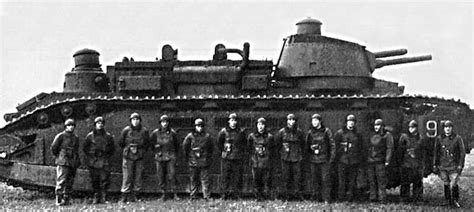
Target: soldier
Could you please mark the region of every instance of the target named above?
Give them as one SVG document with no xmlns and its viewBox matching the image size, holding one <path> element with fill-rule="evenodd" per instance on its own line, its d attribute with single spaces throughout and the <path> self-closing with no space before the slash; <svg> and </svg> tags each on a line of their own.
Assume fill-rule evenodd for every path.
<svg viewBox="0 0 474 212">
<path fill-rule="evenodd" d="M 217 146 L 221 152 L 222 160 L 222 165 L 221 169 L 222 177 L 222 199 L 227 199 L 230 195 L 234 193 L 238 199 L 240 197 L 240 193 L 242 189 L 243 185 L 243 173 L 244 155 L 247 151 L 246 150 L 247 145 L 245 135 L 241 129 L 237 126 L 238 122 L 236 113 L 233 113 L 229 115 L 228 123 L 229 125 L 221 130 L 218 134 L 217 141 Z M 233 185 L 232 191 L 230 187 L 231 182 Z M 236 179 L 231 180 L 232 176 Z"/>
<path fill-rule="evenodd" d="M 122 193 L 121 202 L 124 203 L 128 201 L 134 202 L 137 201 L 137 193 L 141 191 L 142 185 L 142 175 L 144 168 L 144 163 L 143 158 L 148 146 L 149 133 L 146 127 L 142 126 L 141 121 L 142 121 L 141 116 L 137 113 L 132 113 L 130 116 L 130 125 L 126 127 L 122 130 L 119 145 L 122 149 L 122 154 L 123 158 L 122 169 L 123 178 L 121 191 Z"/>
<path fill-rule="evenodd" d="M 176 168 L 176 164 L 179 148 L 179 142 L 175 130 L 169 126 L 169 117 L 166 115 L 162 115 L 160 118 L 160 127 L 154 130 L 151 134 L 150 138 L 150 142 L 152 146 L 156 163 L 156 167 L 158 178 L 158 183 L 159 189 L 164 192 L 159 200 L 166 200 L 166 190 L 165 185 L 168 186 L 170 191 L 173 195 L 174 200 L 180 200 L 176 192 L 176 177 L 175 173 Z"/>
<path fill-rule="evenodd" d="M 296 198 L 303 200 L 302 193 L 297 191 L 302 191 L 301 174 L 301 162 L 304 157 L 304 146 L 305 144 L 303 132 L 296 126 L 296 118 L 294 114 L 289 114 L 287 117 L 287 126 L 279 130 L 278 134 L 276 138 L 276 142 L 279 146 L 278 150 L 279 149 L 282 167 L 282 173 L 283 183 L 285 195 L 285 199 Z"/>
<path fill-rule="evenodd" d="M 453 125 L 452 121 L 448 120 L 444 124 L 444 133 L 438 136 L 435 141 L 434 154 L 434 165 L 433 169 L 435 173 L 439 172 L 439 176 L 444 183 L 444 189 L 445 197 L 449 205 L 459 208 L 462 206 L 459 203 L 459 186 L 457 185 L 462 171 L 464 166 L 465 156 L 465 149 L 463 139 L 453 131 Z"/>
<path fill-rule="evenodd" d="M 73 119 L 67 119 L 65 122 L 65 130 L 55 136 L 54 140 L 51 146 L 52 153 L 56 158 L 57 172 L 56 187 L 55 191 L 56 195 L 56 205 L 61 206 L 70 204 L 70 196 L 72 191 L 72 187 L 74 182 L 76 171 L 80 164 L 79 153 L 79 139 L 74 133 L 75 127 L 75 123 Z"/>
<path fill-rule="evenodd" d="M 189 133 L 185 138 L 183 142 L 183 148 L 185 156 L 189 166 L 190 174 L 191 191 L 190 195 L 192 200 L 197 199 L 197 195 L 199 183 L 199 179 L 202 187 L 203 198 L 207 201 L 210 199 L 209 182 L 209 168 L 212 161 L 213 147 L 214 149 L 209 133 L 206 132 L 204 128 L 204 123 L 202 119 L 199 118 L 195 120 L 195 130 Z"/>
<path fill-rule="evenodd" d="M 391 160 L 393 149 L 393 137 L 390 132 L 387 131 L 383 128 L 385 127 L 382 119 L 376 119 L 374 125 L 374 131 L 367 145 L 368 149 L 367 161 L 368 165 L 368 175 L 370 191 L 370 201 L 376 201 L 378 195 L 378 199 L 381 203 L 386 201 L 386 187 L 387 183 L 386 168 Z"/>
<path fill-rule="evenodd" d="M 115 148 L 114 144 L 114 140 L 111 134 L 105 131 L 104 127 L 105 123 L 103 117 L 97 117 L 94 121 L 94 130 L 89 133 L 86 137 L 85 142 L 83 146 L 83 151 L 85 155 L 85 162 L 89 170 L 90 177 L 94 193 L 93 204 L 106 203 L 106 192 L 109 186 L 110 182 L 110 174 L 111 172 L 109 159 L 113 156 Z"/>
<path fill-rule="evenodd" d="M 406 202 L 410 200 L 410 184 L 413 184 L 413 195 L 411 201 L 415 202 L 422 201 L 423 185 L 423 177 L 424 163 L 426 156 L 426 149 L 425 138 L 419 133 L 417 127 L 419 126 L 415 120 L 411 120 L 408 125 L 409 133 L 407 134 L 402 134 L 399 140 L 400 149 L 401 153 L 402 160 L 401 167 L 401 184 L 400 193 L 401 201 Z"/>
<path fill-rule="evenodd" d="M 363 159 L 363 143 L 361 134 L 358 133 L 355 126 L 356 122 L 356 117 L 351 114 L 346 117 L 346 122 L 342 129 L 339 129 L 334 136 L 334 138 L 336 145 L 336 154 L 338 165 L 338 199 L 342 201 L 352 201 L 354 197 L 354 190 L 356 187 L 356 183 L 358 168 Z"/>
<path fill-rule="evenodd" d="M 318 114 L 312 114 L 312 125 L 307 134 L 306 139 L 306 149 L 308 152 L 311 169 L 313 195 L 313 199 L 320 201 L 322 200 L 327 204 L 330 200 L 331 181 L 330 178 L 330 164 L 334 162 L 335 158 L 336 148 L 331 130 L 322 124 L 322 117 Z"/>
<path fill-rule="evenodd" d="M 257 128 L 256 132 L 251 133 L 248 138 L 249 145 L 251 146 L 251 162 L 254 192 L 258 202 L 264 199 L 264 191 L 268 196 L 272 188 L 271 163 L 274 156 L 274 149 L 275 145 L 273 139 L 273 135 L 266 131 L 266 120 L 262 117 L 257 120 Z"/>
</svg>

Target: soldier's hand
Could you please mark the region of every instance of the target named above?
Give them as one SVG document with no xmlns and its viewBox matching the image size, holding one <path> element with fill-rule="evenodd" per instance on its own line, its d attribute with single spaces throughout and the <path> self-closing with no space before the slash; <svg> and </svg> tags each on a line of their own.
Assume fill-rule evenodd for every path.
<svg viewBox="0 0 474 212">
<path fill-rule="evenodd" d="M 385 166 L 388 166 L 390 164 L 387 162 L 385 162 Z"/>
<path fill-rule="evenodd" d="M 458 166 L 457 169 L 458 174 L 462 174 L 461 173 L 463 169 L 461 166 Z"/>
</svg>

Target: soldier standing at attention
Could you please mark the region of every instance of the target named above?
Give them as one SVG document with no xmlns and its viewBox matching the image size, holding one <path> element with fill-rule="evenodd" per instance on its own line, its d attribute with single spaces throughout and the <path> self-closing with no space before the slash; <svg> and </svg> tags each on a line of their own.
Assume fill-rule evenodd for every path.
<svg viewBox="0 0 474 212">
<path fill-rule="evenodd" d="M 79 139 L 74 133 L 75 127 L 75 123 L 73 119 L 67 119 L 65 122 L 65 129 L 62 133 L 57 134 L 52 143 L 51 147 L 52 153 L 56 158 L 57 171 L 56 186 L 55 192 L 56 194 L 56 205 L 61 206 L 70 204 L 70 196 L 72 191 L 72 187 L 74 182 L 76 171 L 80 164 L 79 153 Z"/>
<path fill-rule="evenodd" d="M 374 125 L 374 130 L 370 139 L 368 143 L 368 155 L 367 159 L 368 167 L 368 176 L 370 191 L 370 201 L 377 201 L 377 195 L 380 202 L 386 202 L 386 187 L 387 183 L 386 168 L 390 162 L 392 156 L 393 148 L 393 138 L 392 134 L 384 129 L 384 124 L 382 119 L 376 119 Z"/>
<path fill-rule="evenodd" d="M 105 123 L 103 117 L 97 117 L 94 121 L 94 130 L 89 133 L 86 137 L 85 142 L 83 146 L 83 151 L 85 155 L 85 162 L 89 170 L 90 177 L 92 185 L 94 192 L 93 204 L 104 203 L 106 202 L 106 192 L 109 186 L 110 182 L 110 176 L 111 172 L 109 159 L 113 156 L 115 149 L 114 140 L 111 134 L 105 131 L 104 127 Z"/>
<path fill-rule="evenodd" d="M 289 114 L 287 117 L 287 126 L 279 130 L 276 138 L 276 142 L 279 146 L 278 150 L 279 149 L 282 167 L 282 174 L 285 198 L 285 199 L 289 199 L 296 198 L 300 200 L 304 199 L 301 192 L 303 183 L 301 181 L 301 162 L 304 157 L 304 147 L 305 143 L 304 136 L 303 132 L 296 126 L 296 118 L 294 114 Z"/>
<path fill-rule="evenodd" d="M 445 197 L 449 204 L 454 207 L 459 208 L 462 206 L 459 203 L 459 189 L 458 182 L 462 171 L 464 166 L 465 156 L 465 149 L 463 140 L 460 136 L 453 132 L 453 125 L 452 121 L 448 120 L 444 124 L 444 133 L 438 136 L 435 141 L 434 152 L 434 165 L 433 169 L 435 173 L 439 171 L 439 176 L 444 183 L 444 189 Z"/>
<path fill-rule="evenodd" d="M 307 134 L 306 139 L 306 149 L 308 152 L 311 169 L 313 195 L 313 199 L 319 201 L 323 200 L 327 204 L 330 200 L 331 181 L 330 178 L 330 164 L 334 162 L 335 158 L 336 148 L 332 133 L 330 129 L 325 127 L 322 123 L 322 117 L 318 114 L 314 114 L 312 117 L 312 125 Z"/>
<path fill-rule="evenodd" d="M 190 174 L 191 191 L 190 195 L 192 200 L 197 199 L 197 194 L 199 186 L 199 180 L 202 188 L 203 197 L 206 201 L 210 200 L 209 181 L 209 168 L 212 161 L 212 156 L 214 147 L 209 134 L 205 131 L 204 127 L 204 123 L 202 119 L 199 118 L 195 120 L 195 130 L 189 133 L 185 138 L 183 142 L 183 148 L 185 156 L 189 166 Z"/>
<path fill-rule="evenodd" d="M 402 134 L 399 140 L 400 149 L 402 154 L 401 173 L 401 180 L 400 197 L 402 201 L 406 202 L 411 201 L 415 202 L 422 201 L 423 187 L 423 177 L 424 163 L 426 156 L 426 146 L 424 137 L 419 133 L 417 128 L 418 126 L 417 121 L 413 120 L 408 123 L 409 134 Z M 410 185 L 413 184 L 412 198 L 410 200 Z"/>
<path fill-rule="evenodd" d="M 217 140 L 217 146 L 221 153 L 222 159 L 221 163 L 222 163 L 221 169 L 222 177 L 222 199 L 228 199 L 230 194 L 235 194 L 236 198 L 240 198 L 240 193 L 242 189 L 243 185 L 243 169 L 244 157 L 246 153 L 246 147 L 247 147 L 245 135 L 241 129 L 237 126 L 238 122 L 236 113 L 229 114 L 228 126 L 224 128 L 218 133 Z"/>
<path fill-rule="evenodd" d="M 266 129 L 266 120 L 262 117 L 257 120 L 256 132 L 251 133 L 248 138 L 249 145 L 251 146 L 251 162 L 254 192 L 258 202 L 264 199 L 264 191 L 268 196 L 272 188 L 271 163 L 274 156 L 274 145 L 273 136 Z"/>
<path fill-rule="evenodd" d="M 357 177 L 358 167 L 362 161 L 363 150 L 362 149 L 362 136 L 357 131 L 355 125 L 356 121 L 356 117 L 351 114 L 346 117 L 346 122 L 342 129 L 338 130 L 334 136 L 334 138 L 336 145 L 336 156 L 338 164 L 338 199 L 341 201 L 352 201 L 354 197 L 354 191 L 356 187 L 356 181 Z"/>
<path fill-rule="evenodd" d="M 120 136 L 119 145 L 122 149 L 122 154 L 123 158 L 122 169 L 123 180 L 121 189 L 122 195 L 120 202 L 124 203 L 128 201 L 134 202 L 137 201 L 137 193 L 141 191 L 143 181 L 142 176 L 144 168 L 144 163 L 143 158 L 148 146 L 149 132 L 141 123 L 141 116 L 137 113 L 132 113 L 130 116 L 130 125 L 125 127 L 122 131 Z"/>
<path fill-rule="evenodd" d="M 176 131 L 169 126 L 169 117 L 166 115 L 162 115 L 160 118 L 160 127 L 154 130 L 151 134 L 150 138 L 150 142 L 152 146 L 156 163 L 156 167 L 158 178 L 158 183 L 159 189 L 164 192 L 159 200 L 166 200 L 166 184 L 169 188 L 169 189 L 173 195 L 174 200 L 180 200 L 176 192 L 176 167 L 177 157 L 179 149 L 179 142 L 177 138 Z"/>
</svg>

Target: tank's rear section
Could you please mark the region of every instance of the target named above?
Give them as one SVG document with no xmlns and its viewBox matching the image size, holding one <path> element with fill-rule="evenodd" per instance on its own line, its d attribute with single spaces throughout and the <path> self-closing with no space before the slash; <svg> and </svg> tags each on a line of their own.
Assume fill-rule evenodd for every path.
<svg viewBox="0 0 474 212">
<path fill-rule="evenodd" d="M 137 61 L 125 56 L 122 61 L 106 67 L 105 73 L 101 68 L 98 52 L 90 49 L 80 50 L 74 54 L 75 66 L 65 77 L 64 92 L 42 93 L 17 106 L 18 112 L 4 115 L 9 124 L 0 130 L 0 176 L 11 183 L 23 186 L 36 186 L 52 188 L 55 184 L 55 174 L 54 159 L 49 149 L 54 136 L 62 130 L 64 119 L 73 118 L 77 121 L 76 133 L 82 141 L 92 128 L 94 117 L 101 116 L 105 117 L 107 131 L 114 135 L 116 143 L 122 129 L 129 124 L 129 114 L 139 112 L 143 118 L 143 125 L 152 130 L 159 126 L 159 117 L 164 114 L 170 116 L 171 127 L 177 130 L 180 141 L 193 129 L 194 118 L 203 118 L 206 123 L 206 128 L 214 140 L 219 130 L 226 126 L 229 113 L 236 112 L 239 117 L 239 123 L 247 134 L 255 129 L 256 119 L 265 116 L 270 132 L 275 133 L 286 124 L 286 115 L 293 112 L 298 118 L 298 125 L 304 132 L 310 128 L 310 118 L 313 113 L 321 114 L 325 125 L 335 131 L 341 127 L 345 116 L 350 113 L 355 114 L 358 120 L 357 126 L 363 135 L 368 135 L 375 119 L 382 118 L 397 140 L 401 133 L 405 132 L 408 122 L 413 119 L 417 120 L 421 127 L 420 131 L 432 140 L 440 133 L 442 120 L 450 119 L 459 124 L 456 129 L 467 141 L 473 130 L 471 110 L 464 103 L 436 98 L 403 95 L 404 87 L 396 83 L 373 78 L 372 73 L 378 68 L 391 65 L 429 60 L 431 56 L 391 58 L 408 53 L 405 48 L 372 53 L 359 44 L 321 35 L 321 21 L 313 19 L 305 19 L 297 24 L 297 33 L 286 38 L 277 62 L 250 59 L 250 45 L 246 42 L 242 48 L 228 48 L 221 44 L 215 45 L 212 59 L 204 61 L 179 61 L 178 50 L 169 45 L 163 46 L 160 59 L 153 61 Z M 159 192 L 153 157 L 149 151 L 146 156 L 145 192 Z M 118 145 L 112 159 L 113 174 L 110 191 L 119 192 L 121 183 L 121 152 Z M 215 148 L 211 170 L 211 186 L 213 192 L 219 192 L 220 172 L 220 155 Z M 187 192 L 189 182 L 187 165 L 180 154 L 178 162 L 178 187 L 181 192 Z M 83 165 L 76 178 L 75 190 L 91 190 L 87 169 Z M 246 164 L 245 191 L 250 192 L 251 181 L 250 168 Z M 310 188 L 308 171 L 304 174 L 305 190 Z M 239 54 L 242 60 L 228 60 L 228 54 Z M 393 173 L 390 186 L 398 185 L 397 175 Z M 275 176 L 279 175 L 279 160 L 274 162 Z M 396 173 L 398 165 L 395 161 L 390 166 L 391 172 Z M 280 178 L 275 177 L 274 186 L 281 185 Z M 360 186 L 365 184 L 361 177 Z"/>
</svg>

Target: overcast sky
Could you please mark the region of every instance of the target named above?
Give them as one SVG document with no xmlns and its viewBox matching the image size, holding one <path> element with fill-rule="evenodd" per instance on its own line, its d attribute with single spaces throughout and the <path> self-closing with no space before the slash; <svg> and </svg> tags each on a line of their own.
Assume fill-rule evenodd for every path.
<svg viewBox="0 0 474 212">
<path fill-rule="evenodd" d="M 62 91 L 64 76 L 74 66 L 72 56 L 75 51 L 85 48 L 91 48 L 99 51 L 102 68 L 115 63 L 125 56 L 132 56 L 136 60 L 154 61 L 156 56 L 161 58 L 161 46 L 168 43 L 179 50 L 178 60 L 196 59 L 207 60 L 212 58 L 214 45 L 221 42 L 229 48 L 242 48 L 243 42 L 250 42 L 250 59 L 272 59 L 276 64 L 283 38 L 296 32 L 295 23 L 307 17 L 313 17 L 323 22 L 322 31 L 323 35 L 362 44 L 370 51 L 404 48 L 408 48 L 408 55 L 432 54 L 432 61 L 406 65 L 389 66 L 376 70 L 374 77 L 397 82 L 405 86 L 405 93 L 460 99 L 473 107 L 473 60 L 472 35 L 473 20 L 472 16 L 473 4 L 469 1 L 414 2 L 408 1 L 340 1 L 336 2 L 320 1 L 293 2 L 287 1 L 242 2 L 230 1 L 170 1 L 158 3 L 145 2 L 137 3 L 127 2 L 97 1 L 0 1 L 0 30 L 1 34 L 0 71 L 0 126 L 4 126 L 3 114 L 16 111 L 15 106 L 42 92 Z"/>
</svg>

